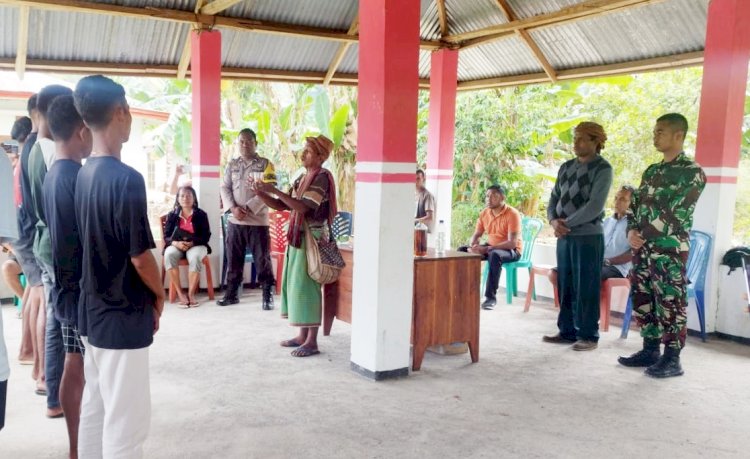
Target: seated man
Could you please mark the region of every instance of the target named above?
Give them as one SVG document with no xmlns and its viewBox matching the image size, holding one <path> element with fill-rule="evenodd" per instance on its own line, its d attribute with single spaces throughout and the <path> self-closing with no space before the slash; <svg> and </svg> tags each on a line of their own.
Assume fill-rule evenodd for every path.
<svg viewBox="0 0 750 459">
<path fill-rule="evenodd" d="M 483 309 L 492 310 L 496 304 L 496 293 L 503 263 L 514 262 L 520 258 L 522 248 L 521 233 L 521 215 L 517 210 L 505 203 L 505 191 L 499 185 L 493 185 L 487 189 L 485 199 L 487 207 L 480 214 L 476 226 L 476 230 L 470 241 L 470 245 L 459 247 L 459 251 L 469 252 L 479 254 L 489 263 L 489 272 L 486 284 L 485 295 L 485 300 L 482 304 Z M 488 243 L 480 245 L 479 240 L 486 231 L 488 238 Z"/>
<path fill-rule="evenodd" d="M 629 208 L 634 188 L 628 185 L 623 185 L 615 196 L 615 213 L 603 221 L 603 230 L 605 247 L 604 252 L 604 259 L 601 274 L 601 281 L 613 278 L 626 278 L 628 273 L 632 266 L 632 256 L 627 237 L 627 222 L 626 213 Z M 554 267 L 547 276 L 554 286 L 557 282 L 557 271 Z"/>
</svg>

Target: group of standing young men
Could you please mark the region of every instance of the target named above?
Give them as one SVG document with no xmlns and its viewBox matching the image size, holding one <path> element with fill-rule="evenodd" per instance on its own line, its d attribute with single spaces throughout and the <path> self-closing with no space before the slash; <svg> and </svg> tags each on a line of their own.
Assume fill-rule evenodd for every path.
<svg viewBox="0 0 750 459">
<path fill-rule="evenodd" d="M 150 251 L 155 247 L 148 220 L 144 177 L 120 160 L 122 146 L 129 138 L 132 120 L 123 86 L 99 74 L 80 79 L 74 91 L 60 85 L 45 86 L 29 103 L 29 111 L 37 132 L 26 141 L 15 175 L 18 183 L 18 239 L 12 244 L 31 290 L 44 288 L 44 295 L 36 292 L 46 303 L 46 316 L 30 307 L 29 327 L 45 322 L 47 332 L 34 335 L 33 356 L 40 367 L 36 392 L 47 395 L 47 417 L 65 416 L 70 441 L 70 457 L 140 457 L 150 423 L 149 348 L 158 329 L 164 301 L 164 291 L 155 258 Z"/>
<path fill-rule="evenodd" d="M 626 212 L 627 238 L 631 251 L 633 265 L 629 273 L 633 310 L 643 338 L 643 349 L 630 356 L 618 358 L 619 364 L 630 367 L 646 367 L 645 374 L 660 378 L 683 375 L 679 353 L 684 346 L 687 332 L 687 289 L 686 266 L 689 248 L 689 232 L 692 226 L 695 205 L 706 183 L 706 177 L 699 165 L 685 155 L 683 148 L 688 128 L 687 120 L 681 114 L 669 113 L 657 119 L 653 132 L 654 147 L 663 154 L 663 160 L 648 167 L 644 173 L 640 187 L 632 193 L 630 209 Z M 543 337 L 546 343 L 573 343 L 573 350 L 584 351 L 596 349 L 598 340 L 599 304 L 602 271 L 604 264 L 603 208 L 613 179 L 612 166 L 600 155 L 607 139 L 603 126 L 585 121 L 577 126 L 574 133 L 574 149 L 576 157 L 561 165 L 548 207 L 548 218 L 557 238 L 558 286 L 560 305 L 557 334 Z M 616 261 L 621 264 L 628 254 L 621 254 Z M 659 348 L 664 343 L 664 354 Z"/>
</svg>

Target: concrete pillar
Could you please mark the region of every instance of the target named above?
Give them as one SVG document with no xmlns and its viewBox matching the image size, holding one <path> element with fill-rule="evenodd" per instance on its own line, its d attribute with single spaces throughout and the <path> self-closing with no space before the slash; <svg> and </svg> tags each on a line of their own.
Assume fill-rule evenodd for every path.
<svg viewBox="0 0 750 459">
<path fill-rule="evenodd" d="M 707 177 L 707 185 L 696 207 L 693 228 L 713 235 L 713 247 L 706 284 L 706 332 L 716 331 L 716 318 L 718 309 L 719 263 L 724 253 L 731 247 L 737 186 L 737 175 L 740 155 L 741 135 L 750 51 L 750 11 L 745 0 L 712 0 L 709 5 L 706 41 L 704 56 L 704 69 L 697 134 L 696 160 L 703 167 Z M 691 304 L 689 312 L 689 329 L 700 330 L 697 317 Z"/>
<path fill-rule="evenodd" d="M 190 36 L 191 44 L 192 115 L 192 148 L 191 157 L 193 184 L 198 196 L 199 205 L 208 215 L 212 233 L 210 244 L 214 252 L 210 257 L 211 261 L 214 287 L 219 286 L 221 245 L 219 174 L 220 162 L 220 117 L 221 49 L 221 34 L 217 31 L 193 31 Z M 201 286 L 205 287 L 203 276 L 201 276 Z"/>
<path fill-rule="evenodd" d="M 433 194 L 436 200 L 436 231 L 439 220 L 444 220 L 446 235 L 446 244 L 450 245 L 451 235 L 453 167 L 457 84 L 458 50 L 443 49 L 432 53 L 431 60 L 430 96 L 429 104 L 427 174 L 427 187 Z"/>
<path fill-rule="evenodd" d="M 359 81 L 359 135 L 356 171 L 355 216 L 351 362 L 353 370 L 375 380 L 407 375 L 410 364 L 410 339 L 412 310 L 414 183 L 416 154 L 420 2 L 396 0 L 360 0 Z"/>
</svg>

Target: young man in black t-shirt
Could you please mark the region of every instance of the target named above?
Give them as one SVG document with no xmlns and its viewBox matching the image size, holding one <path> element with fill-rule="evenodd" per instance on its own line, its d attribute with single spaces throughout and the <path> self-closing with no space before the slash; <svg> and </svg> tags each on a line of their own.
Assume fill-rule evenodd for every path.
<svg viewBox="0 0 750 459">
<path fill-rule="evenodd" d="M 44 376 L 44 352 L 45 310 L 46 304 L 42 279 L 42 272 L 33 253 L 33 246 L 36 233 L 37 218 L 33 209 L 28 167 L 30 153 L 37 140 L 39 119 L 39 113 L 37 109 L 37 93 L 26 102 L 29 116 L 32 120 L 32 131 L 27 138 L 19 158 L 20 164 L 18 172 L 20 195 L 17 200 L 19 205 L 17 210 L 18 230 L 19 238 L 12 243 L 14 252 L 26 278 L 27 284 L 23 302 L 22 340 L 19 355 L 19 363 L 24 364 L 33 364 L 32 377 L 36 382 L 36 392 L 41 395 L 46 395 L 46 385 Z"/>
<path fill-rule="evenodd" d="M 74 196 L 77 177 L 83 159 L 90 155 L 92 147 L 92 136 L 75 108 L 72 95 L 57 97 L 49 107 L 47 114 L 49 128 L 55 141 L 56 151 L 56 160 L 48 170 L 44 180 L 42 192 L 43 204 L 52 251 L 55 284 L 54 289 L 54 313 L 61 326 L 65 358 L 59 393 L 59 399 L 64 413 L 69 435 L 70 457 L 77 457 L 77 443 L 81 401 L 84 384 L 83 357 L 84 350 L 78 330 L 78 307 L 80 292 L 82 246 L 76 221 Z"/>
<path fill-rule="evenodd" d="M 150 422 L 150 402 L 148 349 L 158 328 L 164 301 L 164 292 L 158 267 L 151 251 L 155 246 L 148 223 L 145 183 L 142 175 L 120 161 L 122 145 L 129 138 L 132 119 L 122 86 L 100 74 L 80 79 L 74 94 L 75 105 L 93 136 L 93 152 L 78 174 L 75 195 L 76 217 L 83 246 L 79 329 L 85 346 L 84 369 L 86 380 L 83 396 L 79 432 L 79 456 L 84 457 L 141 457 Z"/>
</svg>

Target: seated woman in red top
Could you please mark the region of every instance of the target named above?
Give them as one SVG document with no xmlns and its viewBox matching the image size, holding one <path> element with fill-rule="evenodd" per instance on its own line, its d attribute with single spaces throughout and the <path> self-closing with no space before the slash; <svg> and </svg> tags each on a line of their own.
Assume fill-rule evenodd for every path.
<svg viewBox="0 0 750 459">
<path fill-rule="evenodd" d="M 198 202 L 195 190 L 189 186 L 184 186 L 178 189 L 174 208 L 167 216 L 164 233 L 165 239 L 164 266 L 176 288 L 180 306 L 184 308 L 195 307 L 199 305 L 195 298 L 195 294 L 198 288 L 200 275 L 203 265 L 202 260 L 212 252 L 208 244 L 211 234 L 208 217 L 206 213 L 198 207 Z M 189 283 L 187 297 L 180 286 L 178 263 L 183 258 L 187 258 L 189 266 Z"/>
</svg>

